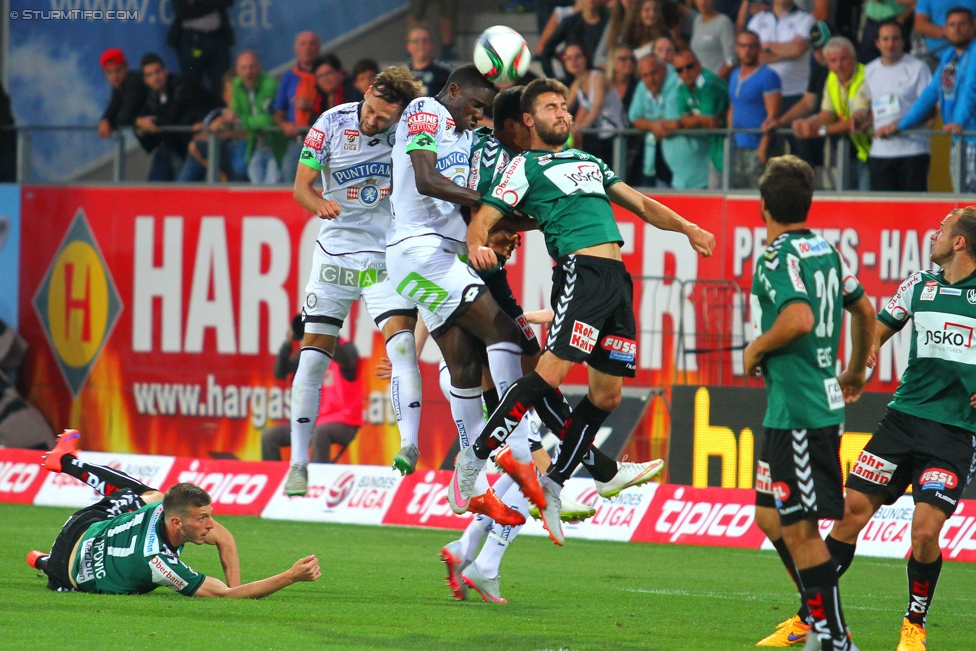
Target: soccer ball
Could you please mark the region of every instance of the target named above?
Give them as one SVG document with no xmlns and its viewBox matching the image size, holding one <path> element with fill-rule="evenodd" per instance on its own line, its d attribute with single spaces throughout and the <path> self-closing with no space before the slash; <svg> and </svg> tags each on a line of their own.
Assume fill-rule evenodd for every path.
<svg viewBox="0 0 976 651">
<path fill-rule="evenodd" d="M 493 83 L 502 84 L 514 82 L 528 71 L 531 61 L 531 55 L 525 40 L 517 31 L 505 26 L 498 25 L 486 29 L 477 39 L 473 54 L 473 61 L 480 73 Z"/>
</svg>

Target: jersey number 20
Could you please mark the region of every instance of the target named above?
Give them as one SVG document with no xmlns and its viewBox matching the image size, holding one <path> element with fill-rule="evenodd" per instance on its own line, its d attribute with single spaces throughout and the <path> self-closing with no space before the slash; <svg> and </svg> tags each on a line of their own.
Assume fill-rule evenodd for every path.
<svg viewBox="0 0 976 651">
<path fill-rule="evenodd" d="M 834 329 L 834 308 L 840 287 L 837 269 L 832 267 L 825 278 L 824 272 L 819 269 L 814 272 L 814 276 L 816 288 L 816 294 L 819 304 L 819 318 L 815 330 L 815 334 L 818 338 L 831 337 Z"/>
</svg>

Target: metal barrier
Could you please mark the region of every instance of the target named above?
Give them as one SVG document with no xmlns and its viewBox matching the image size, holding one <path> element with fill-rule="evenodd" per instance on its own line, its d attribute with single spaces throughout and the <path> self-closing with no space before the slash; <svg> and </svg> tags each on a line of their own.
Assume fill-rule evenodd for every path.
<svg viewBox="0 0 976 651">
<path fill-rule="evenodd" d="M 17 180 L 21 183 L 31 182 L 31 150 L 34 132 L 53 131 L 68 133 L 96 133 L 98 126 L 32 125 L 10 127 L 0 127 L 5 130 L 15 129 L 17 136 Z M 721 191 L 730 191 L 730 175 L 732 152 L 731 135 L 763 133 L 758 129 L 685 129 L 680 131 L 681 136 L 699 138 L 723 136 L 723 168 Z M 646 132 L 635 129 L 615 129 L 613 133 L 613 154 L 610 163 L 612 168 L 619 173 L 627 168 L 628 146 L 643 147 L 643 140 L 638 141 L 637 136 L 645 136 Z M 125 179 L 127 143 L 126 133 L 132 133 L 132 129 L 127 129 L 113 132 L 111 154 L 112 169 L 111 180 L 117 184 Z M 835 186 L 834 190 L 840 192 L 851 191 L 841 189 L 847 175 L 851 143 L 849 138 L 841 136 L 827 141 L 829 147 L 837 147 L 833 157 L 837 160 Z M 208 131 L 208 161 L 206 183 L 217 183 L 219 177 L 220 131 Z M 957 147 L 952 150 L 953 161 L 949 168 L 957 174 L 953 181 L 953 188 L 961 188 L 964 171 L 962 148 Z M 905 131 L 900 135 L 918 135 L 942 138 L 959 138 L 940 130 L 920 129 Z M 200 133 L 192 127 L 161 127 L 161 133 Z M 78 173 L 74 170 L 65 170 L 62 180 L 55 182 L 78 183 L 71 175 Z M 581 131 L 585 135 L 605 135 L 607 130 L 594 128 Z M 782 129 L 776 133 L 786 136 L 792 135 L 792 130 Z M 626 179 L 633 185 L 640 185 L 643 179 Z M 961 135 L 976 136 L 976 132 L 965 132 Z M 278 131 L 273 127 L 267 131 Z"/>
<path fill-rule="evenodd" d="M 651 350 L 673 351 L 673 384 L 699 384 L 713 386 L 747 386 L 750 380 L 744 374 L 742 353 L 748 342 L 747 297 L 736 282 L 728 280 L 683 280 L 673 277 L 644 277 L 634 278 L 640 283 L 641 301 L 645 309 L 656 315 L 666 313 L 672 315 L 672 328 L 656 330 L 642 322 L 639 336 L 640 346 L 651 346 Z M 667 347 L 669 337 L 673 338 L 672 345 Z"/>
<path fill-rule="evenodd" d="M 683 129 L 677 134 L 686 137 L 701 138 L 720 135 L 723 139 L 723 159 L 722 182 L 719 189 L 723 191 L 734 189 L 730 187 L 730 177 L 732 150 L 732 140 L 729 136 L 736 134 L 763 134 L 762 129 L 743 129 L 722 128 L 718 129 Z M 833 192 L 857 192 L 857 188 L 851 189 L 844 188 L 844 181 L 847 177 L 852 144 L 847 135 L 841 136 L 828 136 L 826 140 L 827 151 L 825 161 L 836 160 L 836 176 L 833 180 Z M 616 172 L 627 168 L 627 139 L 636 135 L 646 135 L 646 131 L 630 128 L 614 130 L 612 167 Z M 961 188 L 965 171 L 962 148 L 954 148 L 951 153 L 950 173 L 955 173 L 952 183 L 953 188 Z M 957 139 L 963 136 L 976 136 L 976 131 L 966 131 L 957 137 L 942 130 L 924 129 L 913 129 L 901 132 L 899 136 L 909 135 Z M 580 131 L 585 135 L 601 135 L 608 131 L 590 128 Z M 775 131 L 777 135 L 786 137 L 794 135 L 791 129 L 785 128 Z M 959 190 L 954 190 L 953 194 L 963 194 Z"/>
</svg>

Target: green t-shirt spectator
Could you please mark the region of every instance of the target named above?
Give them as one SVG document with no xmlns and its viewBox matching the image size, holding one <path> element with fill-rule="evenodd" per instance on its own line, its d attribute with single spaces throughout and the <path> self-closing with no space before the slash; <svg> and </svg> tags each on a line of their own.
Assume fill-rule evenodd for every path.
<svg viewBox="0 0 976 651">
<path fill-rule="evenodd" d="M 691 114 L 709 117 L 718 116 L 724 118 L 727 114 L 729 103 L 727 83 L 715 74 L 703 68 L 691 89 L 684 83 L 680 84 L 677 90 L 678 107 L 681 115 Z M 721 172 L 723 168 L 723 136 L 709 136 L 710 143 L 709 150 L 710 158 L 717 170 Z"/>
</svg>

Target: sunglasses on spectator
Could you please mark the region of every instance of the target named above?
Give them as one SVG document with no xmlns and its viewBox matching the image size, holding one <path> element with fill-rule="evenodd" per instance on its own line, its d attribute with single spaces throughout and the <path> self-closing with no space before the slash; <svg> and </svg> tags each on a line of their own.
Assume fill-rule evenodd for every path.
<svg viewBox="0 0 976 651">
<path fill-rule="evenodd" d="M 691 70 L 697 67 L 698 63 L 697 62 L 693 62 L 681 67 L 676 67 L 675 69 L 676 73 L 681 73 L 685 71 Z"/>
</svg>

